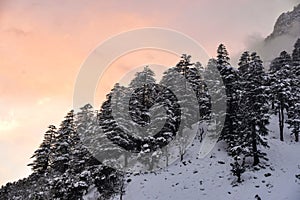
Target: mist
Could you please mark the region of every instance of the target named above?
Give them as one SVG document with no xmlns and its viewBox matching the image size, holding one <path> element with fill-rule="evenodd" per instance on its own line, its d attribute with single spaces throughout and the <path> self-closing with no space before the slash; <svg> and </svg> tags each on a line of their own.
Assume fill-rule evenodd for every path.
<svg viewBox="0 0 300 200">
<path fill-rule="evenodd" d="M 294 45 L 296 42 L 299 37 L 300 39 L 300 21 L 296 22 L 294 22 L 291 27 L 288 28 L 288 32 L 282 35 L 270 37 L 263 35 L 260 33 L 254 33 L 248 36 L 245 41 L 245 50 L 243 51 L 257 52 L 260 56 L 264 62 L 266 70 L 269 68 L 269 65 L 273 59 L 279 56 L 279 55 L 282 51 L 286 51 L 291 54 L 293 50 Z M 232 56 L 232 62 L 234 66 L 237 66 L 240 56 L 243 53 L 241 52 L 237 54 Z M 300 2 L 300 0 L 289 0 L 291 1 L 287 1 L 293 6 L 297 6 Z"/>
</svg>

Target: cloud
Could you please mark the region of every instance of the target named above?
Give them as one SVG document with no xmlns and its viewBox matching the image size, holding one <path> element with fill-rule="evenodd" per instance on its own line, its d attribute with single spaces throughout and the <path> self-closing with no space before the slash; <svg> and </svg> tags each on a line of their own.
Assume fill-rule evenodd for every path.
<svg viewBox="0 0 300 200">
<path fill-rule="evenodd" d="M 6 32 L 15 34 L 17 36 L 24 36 L 28 35 L 28 32 L 25 31 L 21 29 L 17 28 L 10 28 L 4 31 L 6 31 Z"/>
<path fill-rule="evenodd" d="M 298 38 L 300 38 L 300 22 L 295 22 L 286 34 L 279 36 L 271 38 L 266 39 L 262 36 L 258 34 L 254 34 L 248 37 L 248 39 L 246 43 L 247 47 L 247 49 L 251 51 L 255 51 L 260 55 L 263 60 L 265 64 L 266 68 L 268 68 L 268 66 L 273 59 L 279 56 L 279 55 L 282 51 L 286 51 L 290 53 L 292 53 L 293 47 Z"/>
<path fill-rule="evenodd" d="M 271 61 L 276 57 L 283 51 L 292 52 L 294 44 L 300 36 L 300 22 L 293 23 L 289 29 L 287 34 L 275 37 L 270 38 L 266 40 L 267 36 L 270 35 L 274 25 L 279 16 L 284 12 L 291 11 L 293 7 L 299 4 L 300 0 L 290 0 L 288 1 L 278 1 L 278 3 L 284 7 L 289 7 L 289 9 L 284 11 L 278 12 L 277 17 L 273 19 L 274 23 L 267 26 L 272 25 L 272 29 L 269 33 L 265 34 L 261 32 L 257 31 L 250 34 L 246 36 L 244 42 L 245 46 L 244 50 L 243 50 L 236 54 L 232 57 L 232 61 L 233 65 L 237 66 L 238 61 L 243 51 L 254 51 L 258 53 L 263 60 L 267 69 Z"/>
</svg>

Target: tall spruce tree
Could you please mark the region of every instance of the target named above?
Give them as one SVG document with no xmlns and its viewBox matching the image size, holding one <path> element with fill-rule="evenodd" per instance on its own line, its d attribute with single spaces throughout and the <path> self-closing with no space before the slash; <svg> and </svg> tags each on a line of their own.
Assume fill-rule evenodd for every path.
<svg viewBox="0 0 300 200">
<path fill-rule="evenodd" d="M 247 51 L 245 51 L 241 56 L 240 60 L 239 58 L 239 64 L 238 62 L 239 67 L 238 69 L 240 74 L 244 74 L 245 73 L 249 70 L 249 64 L 251 61 L 251 57 L 249 52 Z"/>
<path fill-rule="evenodd" d="M 86 146 L 90 146 L 93 136 L 97 134 L 96 129 L 97 119 L 95 115 L 93 108 L 90 104 L 87 104 L 81 108 L 80 107 L 80 111 L 76 114 L 75 125 L 76 123 L 76 132 L 72 138 L 73 142 L 70 153 L 72 158 L 69 163 L 72 169 L 73 173 L 77 173 L 81 171 L 87 166 L 100 164 L 100 163 L 97 159 L 93 157 L 89 151 Z"/>
<path fill-rule="evenodd" d="M 286 122 L 288 123 L 292 133 L 294 135 L 296 143 L 297 142 L 299 142 L 300 126 L 300 88 L 299 90 L 300 85 L 299 76 L 297 80 L 294 80 L 294 84 L 299 86 L 293 88 L 292 91 L 293 94 L 290 100 L 289 101 L 289 109 L 287 113 L 288 114 L 288 118 Z"/>
<path fill-rule="evenodd" d="M 282 52 L 281 52 L 279 57 L 275 58 L 272 62 L 270 66 L 270 72 L 269 70 L 270 78 L 270 89 L 272 92 L 270 93 L 272 102 L 272 106 L 275 111 L 275 113 L 278 113 L 279 124 L 280 136 L 280 140 L 283 141 L 284 139 L 284 132 L 285 114 L 284 110 L 288 111 L 289 107 L 288 103 L 291 98 L 292 92 L 291 83 L 292 85 L 292 75 L 293 76 L 291 68 L 292 60 L 290 55 L 285 51 L 284 51 Z"/>
<path fill-rule="evenodd" d="M 175 67 L 171 68 L 165 72 L 163 77 L 160 83 L 162 85 L 174 93 L 174 94 L 170 93 L 171 96 L 165 96 L 166 100 L 171 99 L 173 94 L 177 95 L 177 102 L 173 102 L 172 106 L 177 107 L 178 104 L 183 106 L 178 108 L 180 112 L 178 112 L 178 109 L 174 109 L 176 115 L 170 118 L 173 118 L 171 125 L 177 128 L 173 128 L 173 132 L 175 129 L 178 139 L 177 144 L 180 156 L 180 160 L 182 161 L 186 150 L 185 148 L 189 141 L 190 137 L 188 134 L 184 134 L 182 130 L 178 130 L 178 127 L 191 128 L 191 124 L 198 122 L 193 120 L 195 116 L 199 116 L 199 106 L 197 102 L 194 105 L 193 101 L 195 96 L 197 99 L 197 92 L 199 95 L 201 91 L 196 91 L 201 89 L 201 83 L 199 79 L 197 84 L 196 78 L 200 77 L 199 72 L 194 63 L 191 63 L 191 57 L 184 54 L 179 62 Z M 196 99 L 199 103 L 199 97 L 198 100 Z"/>
<path fill-rule="evenodd" d="M 221 44 L 220 44 L 217 50 L 217 67 L 219 71 L 226 89 L 226 96 L 227 104 L 226 117 L 224 127 L 222 131 L 221 138 L 229 143 L 234 140 L 233 136 L 237 134 L 237 113 L 239 97 L 239 77 L 238 70 L 234 68 L 230 65 L 230 59 L 227 51 L 225 45 Z"/>
<path fill-rule="evenodd" d="M 246 72 L 241 73 L 241 84 L 242 86 L 240 106 L 240 111 L 239 111 L 241 119 L 243 120 L 239 127 L 240 133 L 240 143 L 239 147 L 241 147 L 246 157 L 250 156 L 253 157 L 253 165 L 259 164 L 261 158 L 266 159 L 266 154 L 262 152 L 258 149 L 258 145 L 267 146 L 267 142 L 263 140 L 262 137 L 268 134 L 267 124 L 269 123 L 268 106 L 268 90 L 267 83 L 268 79 L 264 71 L 262 60 L 260 58 L 256 53 L 252 53 L 250 62 L 246 63 L 248 66 L 248 70 L 242 70 Z"/>
<path fill-rule="evenodd" d="M 291 80 L 291 95 L 292 93 L 290 100 L 289 98 L 289 103 L 288 116 L 287 123 L 289 124 L 289 128 L 291 128 L 292 133 L 295 137 L 295 141 L 297 142 L 299 141 L 300 125 L 300 39 L 298 39 L 294 46 L 293 54 L 292 55 L 293 61 L 293 65 L 291 70 L 292 72 L 291 73 L 293 76 Z"/>
<path fill-rule="evenodd" d="M 230 65 L 230 60 L 228 52 L 224 44 L 220 44 L 218 47 L 217 52 L 217 62 L 219 66 L 226 66 Z"/>
<path fill-rule="evenodd" d="M 299 75 L 300 71 L 299 67 L 300 69 L 300 38 L 299 38 L 294 45 L 294 48 L 292 53 L 293 63 L 294 66 L 298 66 L 297 69 L 296 74 Z"/>
<path fill-rule="evenodd" d="M 51 159 L 52 157 L 52 162 L 51 167 L 56 170 L 60 172 L 64 172 L 68 169 L 69 165 L 69 162 L 71 158 L 70 153 L 71 146 L 73 145 L 73 140 L 72 136 L 74 136 L 76 132 L 75 128 L 74 117 L 74 112 L 72 109 L 66 116 L 62 123 L 61 124 L 56 136 L 54 140 L 54 144 L 52 150 Z"/>
<path fill-rule="evenodd" d="M 50 164 L 50 160 L 51 148 L 53 144 L 53 140 L 56 134 L 56 127 L 52 125 L 51 124 L 48 128 L 48 129 L 44 135 L 44 139 L 37 150 L 36 150 L 31 158 L 34 158 L 34 161 L 27 166 L 31 166 L 33 171 L 38 173 L 41 174 L 45 172 L 49 166 Z"/>
</svg>

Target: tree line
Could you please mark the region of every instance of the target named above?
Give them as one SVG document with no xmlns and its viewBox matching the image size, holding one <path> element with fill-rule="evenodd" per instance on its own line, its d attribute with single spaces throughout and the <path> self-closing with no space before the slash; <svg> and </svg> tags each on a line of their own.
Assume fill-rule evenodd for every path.
<svg viewBox="0 0 300 200">
<path fill-rule="evenodd" d="M 50 125 L 39 148 L 33 153 L 31 167 L 34 173 L 27 178 L 1 187 L 0 192 L 0 197 L 27 197 L 31 199 L 47 199 L 51 198 L 70 199 L 79 198 L 94 186 L 98 190 L 100 198 L 104 199 L 122 191 L 124 174 L 104 164 L 105 160 L 99 161 L 95 157 L 99 152 L 118 157 L 126 167 L 132 158 L 126 154 L 122 153 L 121 149 L 131 152 L 139 153 L 138 161 L 152 170 L 162 161 L 168 166 L 169 159 L 174 149 L 165 148 L 177 136 L 176 146 L 181 162 L 184 158 L 185 150 L 191 136 L 183 133 L 180 127 L 191 128 L 192 124 L 205 121 L 211 118 L 212 99 L 203 74 L 209 74 L 209 71 L 219 71 L 226 91 L 226 105 L 225 122 L 219 139 L 228 143 L 228 154 L 234 158 L 231 164 L 233 173 L 241 182 L 241 175 L 248 167 L 263 165 L 262 160 L 268 160 L 267 156 L 260 147 L 268 147 L 267 139 L 269 119 L 273 113 L 278 117 L 279 140 L 284 141 L 284 127 L 286 123 L 296 141 L 299 142 L 300 118 L 300 39 L 298 39 L 290 56 L 285 50 L 272 61 L 267 72 L 260 57 L 255 52 L 251 53 L 247 51 L 243 53 L 236 68 L 231 65 L 228 52 L 223 44 L 219 45 L 216 58 L 210 59 L 206 68 L 199 63 L 192 63 L 189 55 L 183 55 L 177 66 L 167 69 L 159 83 L 155 80 L 155 74 L 148 66 L 141 72 L 137 72 L 130 84 L 126 87 L 117 83 L 107 96 L 100 109 L 95 111 L 90 104 L 83 106 L 78 113 L 70 111 L 62 122 L 59 128 Z M 116 145 L 112 147 L 100 142 L 106 137 Z M 140 134 L 139 126 L 146 127 L 145 131 L 153 134 L 146 136 Z M 155 125 L 164 120 L 163 126 L 158 130 Z M 129 118 L 124 118 L 124 112 L 128 112 Z M 192 104 L 194 96 L 197 102 Z M 92 145 L 86 148 L 86 142 Z M 24 189 L 15 190 L 16 186 Z M 151 154 L 146 159 L 145 154 Z"/>
</svg>

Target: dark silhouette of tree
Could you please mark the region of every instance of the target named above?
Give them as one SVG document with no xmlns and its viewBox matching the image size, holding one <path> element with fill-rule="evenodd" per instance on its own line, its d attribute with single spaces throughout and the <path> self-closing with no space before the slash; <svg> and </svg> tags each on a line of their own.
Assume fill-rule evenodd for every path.
<svg viewBox="0 0 300 200">
<path fill-rule="evenodd" d="M 44 139 L 37 150 L 36 150 L 31 158 L 34 158 L 33 162 L 27 165 L 30 166 L 31 166 L 33 171 L 38 173 L 41 174 L 45 172 L 49 166 L 50 164 L 50 160 L 51 148 L 53 144 L 53 140 L 56 134 L 56 127 L 52 125 L 51 124 L 48 128 L 48 129 L 44 135 Z"/>
<path fill-rule="evenodd" d="M 296 73 L 298 76 L 300 72 L 299 67 L 300 69 L 299 65 L 300 67 L 300 37 L 296 42 L 294 46 L 294 48 L 292 54 L 293 64 L 294 66 L 298 66 L 297 69 Z"/>
<path fill-rule="evenodd" d="M 219 71 L 223 81 L 223 83 L 225 86 L 227 106 L 225 123 L 222 131 L 220 139 L 224 140 L 229 144 L 235 139 L 233 138 L 237 133 L 238 122 L 236 121 L 237 119 L 237 112 L 239 105 L 238 106 L 239 98 L 239 76 L 238 71 L 237 69 L 232 67 L 229 62 L 230 61 L 228 53 L 225 46 L 226 45 L 220 44 L 217 50 L 217 68 Z"/>
<path fill-rule="evenodd" d="M 54 169 L 63 173 L 68 167 L 70 159 L 71 159 L 70 154 L 70 150 L 72 145 L 74 141 L 72 137 L 76 134 L 74 119 L 74 112 L 72 109 L 67 115 L 61 124 L 56 136 L 54 140 L 54 144 L 52 150 L 51 158 L 52 162 L 51 167 Z"/>
<path fill-rule="evenodd" d="M 275 58 L 272 62 L 270 68 L 270 86 L 271 94 L 272 106 L 275 111 L 275 113 L 278 113 L 279 124 L 280 136 L 280 140 L 283 141 L 284 139 L 284 125 L 285 121 L 284 117 L 285 115 L 284 110 L 288 111 L 289 107 L 288 102 L 291 97 L 292 93 L 291 92 L 292 77 L 293 75 L 291 69 L 292 60 L 290 55 L 286 52 L 285 51 L 281 52 L 279 57 Z"/>
<path fill-rule="evenodd" d="M 257 165 L 260 161 L 259 158 L 265 158 L 266 154 L 261 152 L 258 148 L 259 144 L 267 147 L 267 143 L 260 137 L 268 134 L 267 125 L 269 123 L 268 106 L 268 100 L 269 98 L 267 94 L 268 89 L 267 84 L 268 79 L 264 71 L 263 65 L 261 59 L 256 53 L 251 53 L 251 59 L 248 70 L 242 70 L 246 72 L 241 73 L 241 84 L 242 88 L 241 95 L 240 116 L 243 121 L 239 128 L 241 132 L 240 137 L 240 144 L 243 148 L 247 147 L 248 151 L 244 152 L 245 156 L 249 156 L 253 157 L 253 165 Z"/>
</svg>

